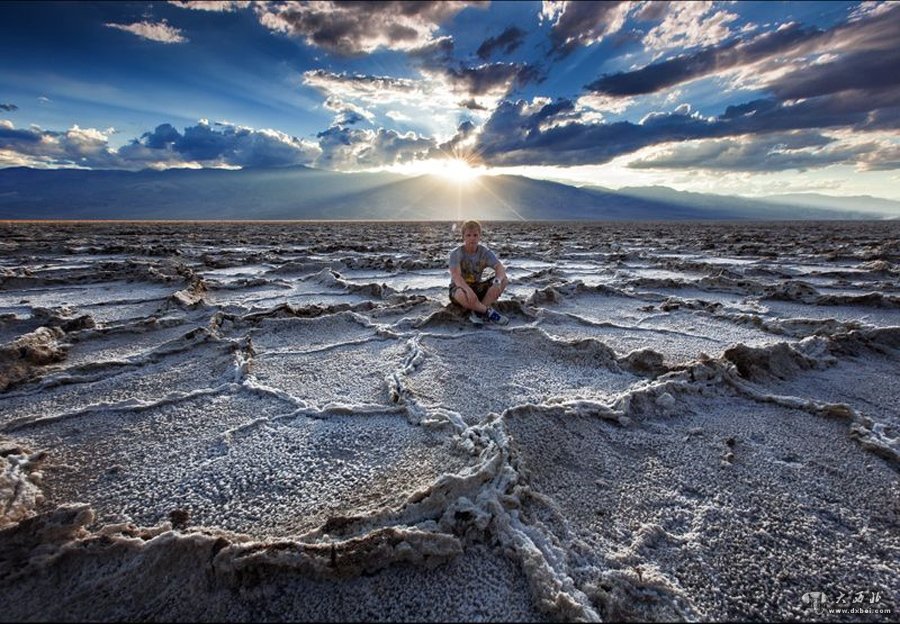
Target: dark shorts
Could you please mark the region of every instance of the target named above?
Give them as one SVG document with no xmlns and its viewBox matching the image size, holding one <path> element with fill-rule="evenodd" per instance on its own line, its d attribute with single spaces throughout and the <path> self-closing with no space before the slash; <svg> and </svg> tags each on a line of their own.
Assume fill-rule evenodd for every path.
<svg viewBox="0 0 900 624">
<path fill-rule="evenodd" d="M 469 285 L 475 293 L 479 300 L 482 300 L 493 282 L 492 278 Z M 452 283 L 449 287 L 449 294 L 450 300 L 455 302 L 454 295 L 456 291 L 459 287 Z"/>
</svg>

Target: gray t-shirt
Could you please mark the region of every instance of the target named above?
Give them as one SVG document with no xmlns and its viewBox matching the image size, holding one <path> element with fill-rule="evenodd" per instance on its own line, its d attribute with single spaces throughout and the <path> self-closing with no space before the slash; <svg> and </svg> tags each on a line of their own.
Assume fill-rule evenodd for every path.
<svg viewBox="0 0 900 624">
<path fill-rule="evenodd" d="M 496 255 L 486 246 L 479 244 L 473 254 L 466 253 L 464 245 L 461 245 L 452 251 L 449 258 L 449 268 L 459 266 L 462 276 L 467 284 L 473 284 L 478 282 L 484 269 L 488 267 L 494 267 L 499 261 Z"/>
</svg>

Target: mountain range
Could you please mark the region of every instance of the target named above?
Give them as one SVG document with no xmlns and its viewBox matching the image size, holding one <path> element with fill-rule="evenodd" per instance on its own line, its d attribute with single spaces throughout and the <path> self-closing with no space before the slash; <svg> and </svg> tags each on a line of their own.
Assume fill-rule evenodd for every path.
<svg viewBox="0 0 900 624">
<path fill-rule="evenodd" d="M 299 166 L 286 168 L 141 170 L 143 171 L 10 168 L 0 169 L 0 219 L 225 220 L 459 220 L 471 218 L 490 220 L 687 220 L 874 219 L 899 218 L 900 202 L 864 196 L 841 197 L 813 194 L 777 195 L 759 199 L 678 191 L 663 186 L 614 189 L 592 186 L 575 187 L 564 183 L 510 175 L 483 176 L 467 184 L 431 174 L 412 177 L 389 173 L 338 173 Z"/>
</svg>

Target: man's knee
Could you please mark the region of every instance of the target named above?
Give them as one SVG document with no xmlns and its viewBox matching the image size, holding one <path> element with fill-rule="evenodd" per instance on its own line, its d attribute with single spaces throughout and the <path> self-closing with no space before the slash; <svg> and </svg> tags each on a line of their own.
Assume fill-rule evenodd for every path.
<svg viewBox="0 0 900 624">
<path fill-rule="evenodd" d="M 474 303 L 472 300 L 473 297 L 466 291 L 460 288 L 454 292 L 453 296 L 453 300 L 464 307 L 471 307 Z"/>
</svg>

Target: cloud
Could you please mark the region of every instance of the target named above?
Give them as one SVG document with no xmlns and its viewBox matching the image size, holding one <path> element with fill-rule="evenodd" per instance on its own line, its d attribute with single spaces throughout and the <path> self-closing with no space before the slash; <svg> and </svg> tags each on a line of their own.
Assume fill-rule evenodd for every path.
<svg viewBox="0 0 900 624">
<path fill-rule="evenodd" d="M 449 84 L 454 93 L 465 96 L 489 96 L 502 97 L 514 86 L 523 86 L 539 79 L 539 74 L 534 66 L 523 63 L 506 63 L 498 62 L 472 67 L 444 68 L 438 72 Z"/>
<path fill-rule="evenodd" d="M 881 0 L 863 0 L 851 13 L 850 20 L 853 21 L 883 14 L 892 9 L 893 0 L 889 0 L 885 1 Z"/>
<path fill-rule="evenodd" d="M 500 99 L 508 94 L 513 88 L 522 87 L 530 83 L 540 82 L 544 79 L 537 66 L 526 63 L 509 63 L 497 62 L 468 66 L 464 63 L 454 64 L 452 58 L 453 45 L 451 40 L 445 39 L 411 54 L 419 63 L 419 70 L 429 91 L 433 94 L 441 94 L 448 93 L 455 97 L 457 104 L 450 104 L 449 108 L 464 107 L 474 111 L 492 110 Z"/>
<path fill-rule="evenodd" d="M 391 102 L 416 103 L 426 95 L 425 86 L 417 80 L 381 76 L 338 74 L 318 69 L 306 71 L 303 75 L 303 84 L 315 88 L 330 98 L 334 97 L 342 101 L 358 100 L 370 105 L 379 105 Z"/>
<path fill-rule="evenodd" d="M 408 52 L 410 58 L 418 62 L 425 67 L 439 67 L 449 65 L 453 60 L 452 56 L 454 49 L 454 45 L 452 37 L 448 36 L 444 36 L 435 39 L 430 43 L 420 48 Z"/>
<path fill-rule="evenodd" d="M 420 80 L 379 76 L 338 74 L 319 69 L 305 72 L 302 83 L 315 89 L 325 96 L 324 106 L 338 113 L 331 125 L 346 125 L 350 118 L 341 116 L 343 111 L 355 112 L 370 121 L 374 118 L 374 111 L 410 112 L 407 116 L 414 119 L 428 118 L 433 120 L 450 110 L 457 110 L 456 97 L 449 90 L 447 86 L 430 79 Z"/>
<path fill-rule="evenodd" d="M 604 76 L 585 86 L 589 91 L 614 97 L 648 94 L 705 77 L 733 72 L 733 87 L 767 90 L 784 100 L 834 93 L 847 89 L 881 90 L 898 82 L 896 34 L 900 31 L 900 4 L 894 8 L 827 30 L 790 23 L 745 42 L 733 41 L 645 66 L 637 70 Z"/>
<path fill-rule="evenodd" d="M 435 146 L 425 155 L 424 160 L 440 159 L 449 157 L 467 161 L 471 165 L 481 164 L 481 160 L 474 148 L 478 131 L 477 125 L 468 120 L 461 123 L 457 128 L 455 135 L 445 142 Z"/>
<path fill-rule="evenodd" d="M 106 133 L 95 129 L 83 129 L 76 125 L 66 131 L 61 132 L 45 131 L 36 127 L 25 129 L 15 129 L 10 122 L 0 125 L 0 151 L 4 152 L 5 160 L 14 154 L 20 164 L 52 165 L 114 168 L 121 165 L 116 155 L 108 146 L 108 137 Z"/>
<path fill-rule="evenodd" d="M 14 148 L 23 144 L 36 143 L 40 142 L 41 138 L 41 133 L 35 130 L 15 129 L 11 121 L 5 120 L 0 120 L 0 147 L 8 148 Z"/>
<path fill-rule="evenodd" d="M 412 132 L 402 133 L 382 128 L 376 130 L 362 129 L 353 129 L 337 126 L 333 126 L 317 135 L 322 152 L 314 164 L 325 169 L 350 170 L 389 166 L 424 159 L 435 146 L 435 141 Z"/>
<path fill-rule="evenodd" d="M 761 35 L 749 42 L 743 43 L 735 41 L 718 47 L 710 47 L 689 55 L 681 55 L 672 59 L 651 64 L 637 70 L 606 75 L 584 87 L 590 91 L 611 96 L 633 96 L 658 92 L 669 87 L 705 77 L 711 74 L 771 57 L 780 52 L 788 50 L 821 34 L 816 28 L 805 28 L 795 23 L 779 30 Z"/>
<path fill-rule="evenodd" d="M 225 124 L 212 125 L 202 121 L 181 133 L 169 124 L 163 124 L 118 149 L 110 148 L 109 137 L 115 130 L 83 129 L 76 125 L 64 132 L 48 131 L 36 128 L 26 130 L 13 128 L 11 124 L 0 125 L 0 149 L 8 157 L 13 153 L 18 160 L 34 166 L 78 167 L 105 169 L 132 169 L 195 166 L 218 167 L 256 167 L 310 164 L 322 151 L 316 144 L 274 130 L 265 129 L 257 130 Z"/>
<path fill-rule="evenodd" d="M 676 144 L 665 144 L 646 149 L 626 166 L 635 169 L 670 169 L 695 171 L 700 169 L 712 171 L 733 172 L 772 173 L 793 169 L 800 171 L 834 165 L 854 165 L 858 171 L 880 171 L 900 168 L 900 148 L 893 134 L 868 133 L 861 135 L 851 131 L 837 131 L 826 135 L 816 130 L 787 131 L 761 135 L 747 135 L 708 140 L 688 141 Z"/>
<path fill-rule="evenodd" d="M 593 94 L 581 95 L 577 100 L 577 105 L 581 108 L 593 110 L 603 113 L 621 114 L 635 103 L 635 98 L 625 97 L 611 97 L 603 95 Z"/>
<path fill-rule="evenodd" d="M 530 165 L 568 166 L 606 163 L 616 157 L 655 145 L 680 141 L 690 141 L 829 128 L 863 134 L 887 129 L 897 133 L 900 108 L 897 90 L 887 89 L 874 101 L 873 94 L 857 90 L 790 103 L 782 102 L 774 98 L 765 98 L 728 108 L 719 117 L 704 117 L 683 104 L 671 111 L 649 113 L 638 123 L 627 122 L 600 123 L 588 116 L 588 111 L 565 99 L 550 102 L 546 100 L 503 102 L 481 129 L 475 148 L 486 164 L 497 166 Z M 817 157 L 819 165 L 842 159 L 864 162 L 864 149 L 847 152 L 820 150 L 809 155 L 787 149 L 768 160 L 786 165 L 804 160 L 811 167 Z M 721 142 L 704 146 L 705 154 L 715 145 L 728 147 L 735 153 L 732 144 Z"/>
<path fill-rule="evenodd" d="M 469 99 L 458 102 L 458 107 L 466 108 L 470 110 L 485 111 L 487 110 L 487 107 L 479 103 L 473 98 L 469 98 Z"/>
<path fill-rule="evenodd" d="M 164 19 L 162 22 L 154 23 L 145 21 L 129 24 L 105 23 L 107 27 L 129 32 L 144 39 L 168 44 L 183 43 L 189 40 L 182 35 L 182 30 L 172 27 Z"/>
<path fill-rule="evenodd" d="M 336 2 L 324 1 L 311 1 L 306 3 L 284 2 L 261 3 L 254 6 L 261 24 L 272 30 L 301 38 L 308 44 L 345 56 L 360 55 L 370 53 L 380 48 L 405 51 L 420 49 L 433 43 L 435 34 L 441 24 L 469 6 L 486 6 L 486 2 L 398 1 Z"/>
<path fill-rule="evenodd" d="M 619 122 L 610 124 L 582 123 L 573 102 L 564 98 L 551 102 L 541 99 L 531 103 L 521 100 L 515 102 L 503 101 L 481 130 L 475 149 L 485 163 L 496 166 L 531 165 L 572 165 L 604 163 L 618 156 L 664 140 L 677 140 L 687 136 L 706 135 L 710 124 L 691 115 L 675 114 L 650 118 L 644 123 Z"/>
<path fill-rule="evenodd" d="M 4 103 L 0 103 L 0 110 L 11 112 L 18 110 L 18 106 L 14 104 Z"/>
<path fill-rule="evenodd" d="M 120 149 L 121 156 L 131 160 L 175 156 L 180 160 L 200 163 L 206 166 L 271 167 L 311 163 L 320 153 L 318 146 L 310 142 L 270 129 L 255 129 L 227 124 L 212 125 L 202 120 L 198 125 L 185 128 L 184 133 L 179 133 L 171 124 L 163 124 Z"/>
<path fill-rule="evenodd" d="M 539 79 L 537 71 L 530 65 L 519 63 L 489 63 L 474 67 L 450 68 L 429 62 L 421 70 L 422 79 L 395 78 L 380 76 L 337 74 L 320 69 L 307 71 L 303 76 L 303 83 L 326 95 L 326 107 L 335 110 L 328 102 L 340 101 L 347 108 L 355 106 L 353 110 L 371 120 L 369 111 L 381 108 L 396 110 L 398 106 L 418 111 L 433 121 L 440 116 L 457 114 L 462 108 L 484 118 L 511 89 Z M 332 125 L 346 125 L 337 122 Z"/>
<path fill-rule="evenodd" d="M 887 90 L 896 91 L 900 84 L 900 78 L 897 71 L 900 66 L 900 47 L 888 50 L 869 50 L 845 54 L 830 62 L 809 64 L 805 68 L 768 85 L 768 89 L 781 100 L 793 100 L 837 93 L 850 90 L 856 90 L 871 93 Z"/>
<path fill-rule="evenodd" d="M 324 103 L 323 106 L 327 109 L 334 111 L 336 115 L 332 125 L 350 125 L 364 121 L 372 122 L 374 118 L 374 114 L 367 110 L 352 103 L 345 102 L 334 96 L 329 96 Z"/>
<path fill-rule="evenodd" d="M 633 11 L 632 16 L 636 21 L 657 21 L 663 19 L 669 10 L 670 3 L 666 1 L 656 0 L 645 0 L 638 4 L 636 9 Z"/>
<path fill-rule="evenodd" d="M 509 54 L 517 49 L 523 43 L 525 32 L 514 26 L 511 26 L 506 29 L 497 37 L 491 37 L 484 41 L 479 47 L 477 51 L 477 56 L 484 61 L 488 60 L 496 50 L 501 49 L 505 54 Z"/>
<path fill-rule="evenodd" d="M 232 0 L 169 0 L 169 4 L 177 6 L 184 9 L 214 12 L 231 12 L 247 8 L 251 5 L 251 1 Z"/>
<path fill-rule="evenodd" d="M 411 119 L 409 116 L 399 111 L 390 110 L 385 113 L 385 116 L 395 121 L 405 122 L 406 121 L 410 121 Z"/>
<path fill-rule="evenodd" d="M 862 171 L 890 171 L 900 169 L 900 145 L 890 142 L 885 142 L 878 145 L 876 149 L 861 150 L 857 160 L 857 167 Z"/>
<path fill-rule="evenodd" d="M 663 11 L 656 10 L 653 14 L 663 13 L 663 21 L 648 32 L 643 39 L 643 44 L 647 49 L 659 51 L 675 48 L 685 49 L 700 46 L 714 46 L 726 40 L 733 34 L 728 24 L 738 19 L 739 15 L 722 10 L 717 10 L 714 3 L 710 1 L 658 3 Z M 652 14 L 646 10 L 642 12 L 645 17 Z"/>
<path fill-rule="evenodd" d="M 621 31 L 629 12 L 634 6 L 631 2 L 610 1 L 602 2 L 545 1 L 541 14 L 542 20 L 549 20 L 552 24 L 550 37 L 554 52 L 560 56 L 565 56 L 579 46 L 587 46 L 601 41 L 606 37 Z"/>
<path fill-rule="evenodd" d="M 630 162 L 627 167 L 637 169 L 706 169 L 727 171 L 774 172 L 790 169 L 803 170 L 837 164 L 854 163 L 872 150 L 874 144 L 870 142 L 859 145 L 835 144 L 836 140 L 813 130 L 803 130 L 757 136 L 749 135 L 717 139 L 685 142 L 658 146 L 649 154 Z"/>
</svg>

